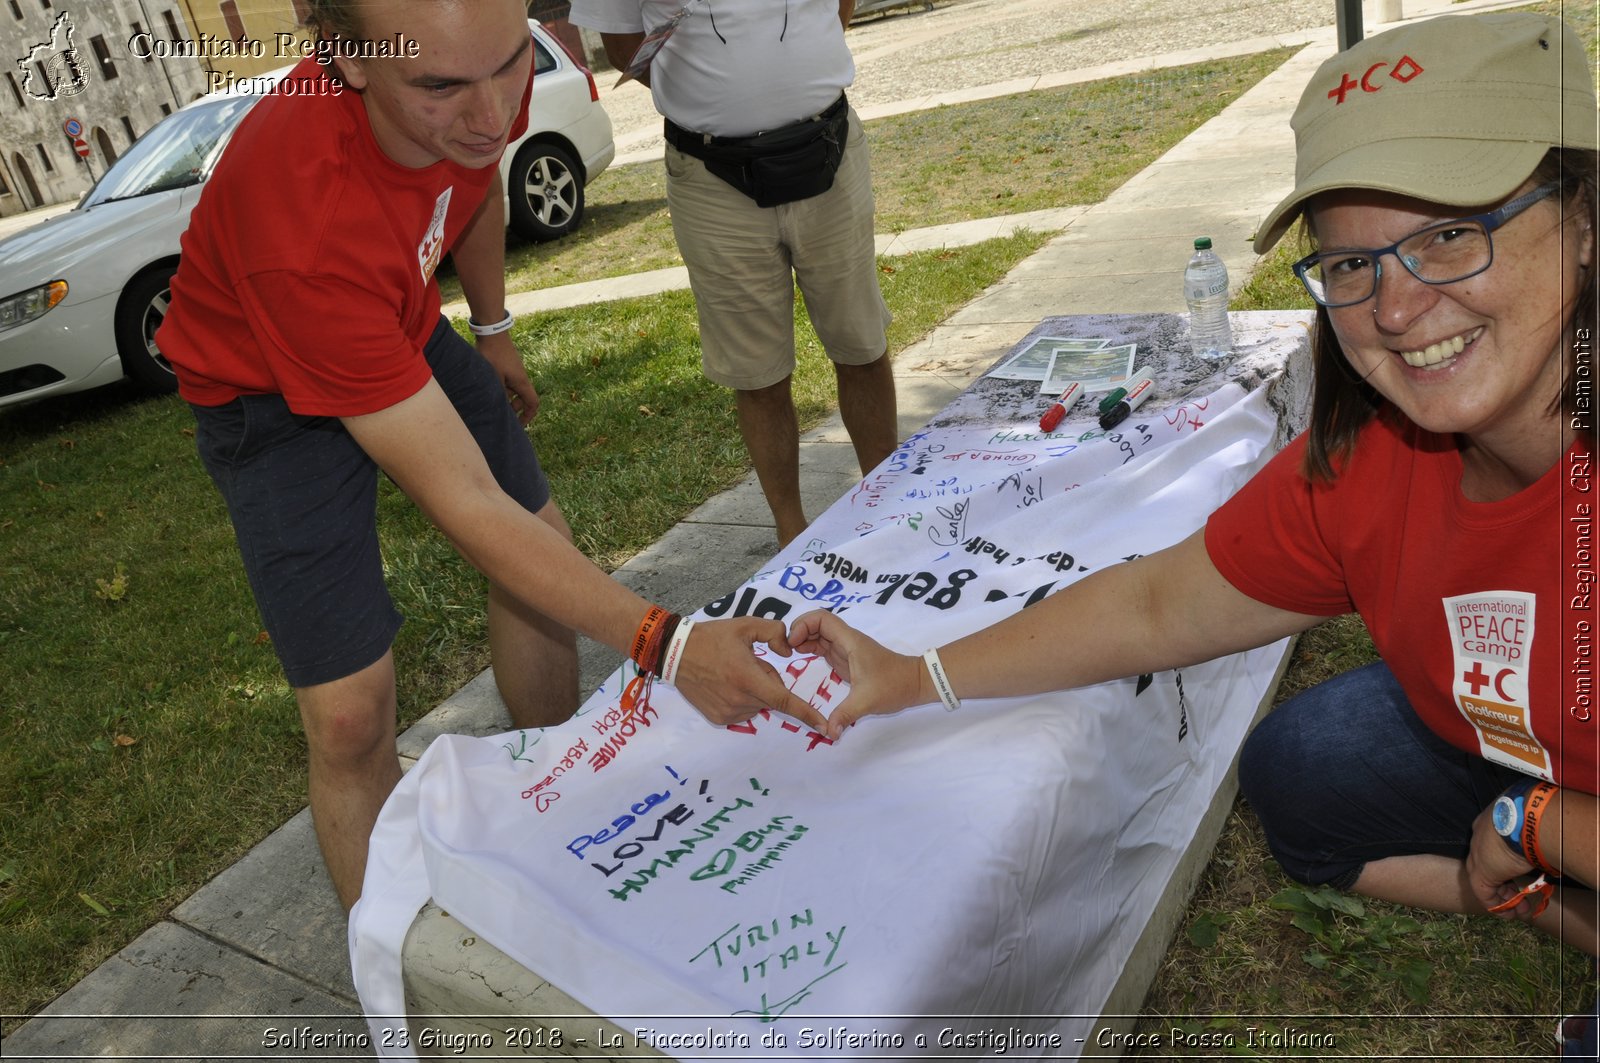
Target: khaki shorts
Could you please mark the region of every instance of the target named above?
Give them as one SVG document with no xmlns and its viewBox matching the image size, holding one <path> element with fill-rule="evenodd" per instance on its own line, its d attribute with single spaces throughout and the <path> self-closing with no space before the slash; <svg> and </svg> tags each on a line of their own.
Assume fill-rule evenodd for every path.
<svg viewBox="0 0 1600 1063">
<path fill-rule="evenodd" d="M 869 148 L 857 115 L 851 110 L 846 151 L 832 188 L 818 196 L 766 209 L 706 170 L 703 163 L 667 145 L 665 151 L 668 202 L 678 247 L 687 266 L 697 304 L 705 375 L 715 383 L 740 390 L 753 390 L 777 384 L 794 369 L 794 285 L 798 281 L 812 324 L 829 358 L 836 363 L 864 366 L 886 352 L 886 330 L 891 318 L 877 283 Z"/>
</svg>

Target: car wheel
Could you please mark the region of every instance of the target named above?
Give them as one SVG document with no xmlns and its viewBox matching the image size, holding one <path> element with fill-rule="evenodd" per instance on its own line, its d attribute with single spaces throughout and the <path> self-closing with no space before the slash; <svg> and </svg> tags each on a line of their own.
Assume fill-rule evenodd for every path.
<svg viewBox="0 0 1600 1063">
<path fill-rule="evenodd" d="M 584 205 L 583 181 L 577 164 L 564 149 L 547 141 L 526 144 L 517 154 L 510 169 L 509 192 L 512 229 L 529 240 L 549 240 L 558 238 L 575 230 L 581 222 Z"/>
<path fill-rule="evenodd" d="M 157 348 L 154 338 L 165 317 L 170 299 L 170 281 L 176 270 L 176 266 L 165 266 L 150 270 L 137 276 L 125 287 L 117 308 L 114 325 L 116 344 L 125 373 L 141 389 L 155 394 L 176 391 L 177 383 L 173 369 Z"/>
</svg>

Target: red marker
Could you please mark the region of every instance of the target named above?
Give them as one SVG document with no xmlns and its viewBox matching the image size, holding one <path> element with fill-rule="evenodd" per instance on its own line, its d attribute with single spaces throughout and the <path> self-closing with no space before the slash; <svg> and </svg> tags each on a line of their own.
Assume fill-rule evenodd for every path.
<svg viewBox="0 0 1600 1063">
<path fill-rule="evenodd" d="M 1074 381 L 1069 384 L 1058 399 L 1045 413 L 1039 421 L 1041 431 L 1049 433 L 1054 430 L 1064 418 L 1066 413 L 1078 400 L 1082 396 L 1083 388 L 1082 382 Z"/>
</svg>

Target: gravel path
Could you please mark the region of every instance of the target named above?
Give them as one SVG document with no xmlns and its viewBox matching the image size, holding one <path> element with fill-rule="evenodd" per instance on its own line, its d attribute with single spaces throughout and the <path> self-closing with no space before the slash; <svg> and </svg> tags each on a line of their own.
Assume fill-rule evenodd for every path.
<svg viewBox="0 0 1600 1063">
<path fill-rule="evenodd" d="M 1333 19 L 1333 0 L 1215 0 L 1209 8 L 1192 0 L 937 0 L 933 11 L 914 6 L 904 11 L 866 18 L 852 26 L 847 36 L 857 63 L 857 78 L 849 93 L 857 108 L 1033 76 L 1208 45 L 1330 25 Z M 602 101 L 611 116 L 620 152 L 646 145 L 660 127 L 647 90 L 631 82 L 617 89 L 602 87 Z M 613 73 L 598 76 L 603 87 L 616 80 Z"/>
</svg>

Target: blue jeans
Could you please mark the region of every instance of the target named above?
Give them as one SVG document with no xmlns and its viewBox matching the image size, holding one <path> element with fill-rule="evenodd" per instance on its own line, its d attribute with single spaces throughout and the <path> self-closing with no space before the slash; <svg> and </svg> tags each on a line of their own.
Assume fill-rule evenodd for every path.
<svg viewBox="0 0 1600 1063">
<path fill-rule="evenodd" d="M 1416 715 L 1388 667 L 1380 662 L 1339 675 L 1290 699 L 1267 716 L 1245 741 L 1240 760 L 1240 786 L 1262 824 L 1271 850 L 1287 875 L 1301 883 L 1351 889 L 1367 862 L 1393 856 L 1429 853 L 1465 860 L 1470 844 L 1473 821 L 1509 783 L 1526 776 L 1455 748 L 1436 736 Z M 1596 1060 L 1597 1019 L 1562 1044 L 1564 1058 Z"/>
<path fill-rule="evenodd" d="M 1351 889 L 1367 862 L 1393 856 L 1428 853 L 1465 860 L 1474 820 L 1510 782 L 1525 776 L 1453 747 L 1434 734 L 1416 715 L 1388 667 L 1380 662 L 1339 675 L 1297 695 L 1270 713 L 1246 740 L 1241 754 L 1240 787 L 1262 823 L 1271 851 L 1289 877 L 1306 884 Z"/>
<path fill-rule="evenodd" d="M 1597 1039 L 1597 1031 L 1600 1031 L 1600 1001 L 1597 1001 L 1595 1012 L 1589 1016 L 1587 1022 L 1581 1024 L 1581 1030 L 1576 1037 L 1564 1037 L 1562 1043 L 1562 1058 L 1593 1061 L 1600 1057 L 1600 1039 Z"/>
</svg>

